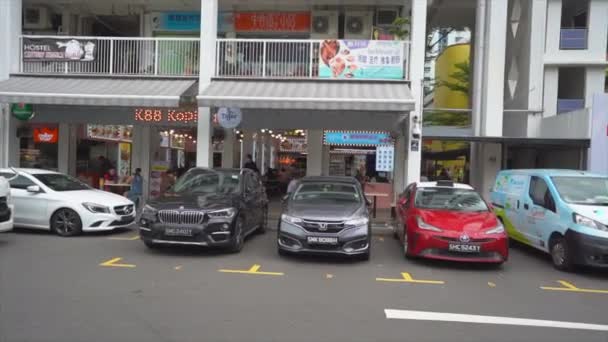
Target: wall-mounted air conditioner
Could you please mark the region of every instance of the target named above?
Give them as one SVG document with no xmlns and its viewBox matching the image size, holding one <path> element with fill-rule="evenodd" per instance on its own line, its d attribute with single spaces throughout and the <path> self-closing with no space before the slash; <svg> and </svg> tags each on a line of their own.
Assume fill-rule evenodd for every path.
<svg viewBox="0 0 608 342">
<path fill-rule="evenodd" d="M 337 11 L 313 11 L 311 18 L 311 38 L 315 39 L 338 38 L 338 28 L 339 16 Z"/>
<path fill-rule="evenodd" d="M 363 39 L 367 40 L 371 38 L 373 22 L 373 11 L 346 11 L 345 15 L 344 26 L 344 35 L 346 39 Z"/>
<path fill-rule="evenodd" d="M 386 27 L 391 26 L 397 17 L 399 17 L 399 13 L 398 9 L 394 8 L 380 8 L 376 10 L 375 16 L 376 20 L 375 19 L 376 26 L 381 27 Z"/>
<path fill-rule="evenodd" d="M 52 27 L 51 14 L 49 8 L 42 6 L 24 6 L 23 11 L 23 28 L 26 29 L 40 30 L 49 29 Z"/>
</svg>

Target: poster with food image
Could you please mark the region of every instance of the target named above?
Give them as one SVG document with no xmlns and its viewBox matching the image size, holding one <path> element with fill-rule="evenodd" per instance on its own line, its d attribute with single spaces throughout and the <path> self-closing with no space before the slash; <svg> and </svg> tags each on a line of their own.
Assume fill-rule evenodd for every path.
<svg viewBox="0 0 608 342">
<path fill-rule="evenodd" d="M 116 141 L 123 142 L 132 142 L 132 126 L 118 125 L 109 125 L 91 124 L 87 124 L 87 137 L 91 139 L 102 140 Z"/>
<path fill-rule="evenodd" d="M 320 43 L 319 54 L 320 63 L 319 68 L 319 78 L 346 79 L 403 79 L 404 75 L 404 51 L 403 42 L 399 41 L 357 40 L 325 40 Z"/>
</svg>

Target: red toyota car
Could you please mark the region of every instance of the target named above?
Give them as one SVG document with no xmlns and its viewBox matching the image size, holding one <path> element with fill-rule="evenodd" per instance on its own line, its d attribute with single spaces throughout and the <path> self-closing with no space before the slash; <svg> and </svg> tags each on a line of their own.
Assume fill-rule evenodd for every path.
<svg viewBox="0 0 608 342">
<path fill-rule="evenodd" d="M 508 237 L 502 224 L 492 211 L 490 207 L 474 189 L 470 186 L 449 181 L 415 183 L 409 185 L 399 199 L 398 206 L 398 223 L 395 229 L 395 235 L 402 243 L 405 256 L 458 261 L 503 264 L 508 258 Z"/>
</svg>

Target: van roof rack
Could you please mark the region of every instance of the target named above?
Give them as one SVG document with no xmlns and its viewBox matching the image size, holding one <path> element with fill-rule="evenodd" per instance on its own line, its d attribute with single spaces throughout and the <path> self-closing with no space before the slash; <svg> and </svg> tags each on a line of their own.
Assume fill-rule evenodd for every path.
<svg viewBox="0 0 608 342">
<path fill-rule="evenodd" d="M 440 180 L 436 182 L 437 186 L 452 187 L 454 187 L 454 182 L 450 180 Z"/>
</svg>

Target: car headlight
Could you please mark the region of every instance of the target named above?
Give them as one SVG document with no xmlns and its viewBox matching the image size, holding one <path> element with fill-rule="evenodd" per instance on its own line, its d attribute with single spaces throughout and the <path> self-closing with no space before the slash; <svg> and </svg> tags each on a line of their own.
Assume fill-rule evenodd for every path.
<svg viewBox="0 0 608 342">
<path fill-rule="evenodd" d="M 281 220 L 287 223 L 289 223 L 295 225 L 299 225 L 303 223 L 303 220 L 300 218 L 295 217 L 285 214 L 284 214 L 281 216 Z"/>
<path fill-rule="evenodd" d="M 425 222 L 424 221 L 420 216 L 418 216 L 416 217 L 418 226 L 420 229 L 438 232 L 442 232 L 442 229 L 439 228 L 429 224 Z"/>
<path fill-rule="evenodd" d="M 85 202 L 87 203 L 82 203 L 83 207 L 84 207 L 88 210 L 93 213 L 110 213 L 110 208 L 99 204 L 91 203 Z"/>
<path fill-rule="evenodd" d="M 225 218 L 229 219 L 233 218 L 236 214 L 236 209 L 234 208 L 228 208 L 226 209 L 218 210 L 206 213 L 212 218 Z"/>
<path fill-rule="evenodd" d="M 597 229 L 603 231 L 608 231 L 608 227 L 605 225 L 587 217 L 574 213 L 573 216 L 574 223 L 587 227 Z"/>
<path fill-rule="evenodd" d="M 360 218 L 352 219 L 345 222 L 345 226 L 352 227 L 363 226 L 368 224 L 369 220 L 367 217 L 362 217 Z"/>
<path fill-rule="evenodd" d="M 504 233 L 505 231 L 503 224 L 500 222 L 498 222 L 496 226 L 493 228 L 484 232 L 486 234 L 497 234 Z"/>
</svg>

